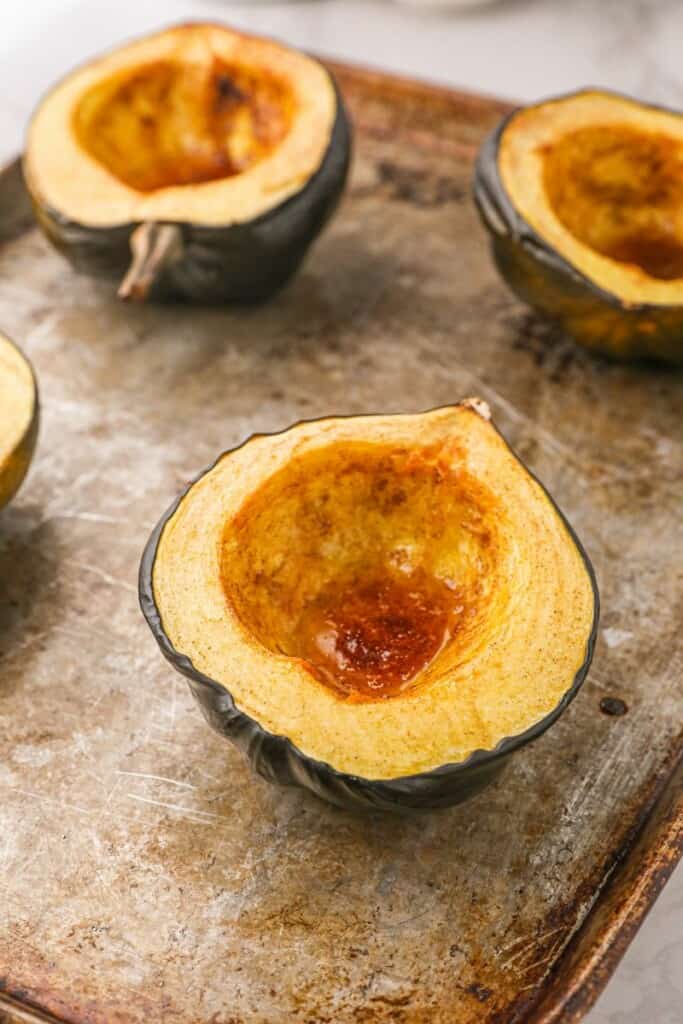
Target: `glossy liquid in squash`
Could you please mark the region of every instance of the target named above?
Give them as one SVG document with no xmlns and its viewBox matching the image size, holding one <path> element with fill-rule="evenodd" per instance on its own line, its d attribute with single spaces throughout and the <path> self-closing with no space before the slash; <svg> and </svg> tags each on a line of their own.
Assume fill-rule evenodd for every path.
<svg viewBox="0 0 683 1024">
<path fill-rule="evenodd" d="M 342 587 L 337 586 L 305 607 L 298 628 L 300 655 L 326 685 L 357 701 L 390 698 L 419 683 L 420 676 L 454 635 L 464 608 L 455 588 L 419 569 L 407 574 L 389 569 L 354 579 Z"/>
</svg>

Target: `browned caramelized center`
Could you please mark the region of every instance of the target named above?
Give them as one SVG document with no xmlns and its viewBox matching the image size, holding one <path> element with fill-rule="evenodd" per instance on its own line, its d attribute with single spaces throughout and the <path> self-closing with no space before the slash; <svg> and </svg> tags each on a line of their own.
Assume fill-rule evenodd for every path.
<svg viewBox="0 0 683 1024">
<path fill-rule="evenodd" d="M 408 575 L 387 571 L 353 580 L 342 587 L 331 588 L 304 609 L 298 630 L 300 656 L 309 662 L 321 680 L 344 694 L 362 699 L 391 696 L 407 688 L 412 680 L 431 663 L 453 634 L 456 622 L 463 609 L 454 590 L 422 571 L 418 570 Z"/>
<path fill-rule="evenodd" d="M 683 143 L 663 134 L 646 133 L 624 124 L 589 125 L 568 133 L 543 151 L 544 185 L 550 203 L 559 220 L 577 239 L 599 253 L 613 260 L 634 265 L 653 278 L 667 280 L 683 277 Z"/>
<path fill-rule="evenodd" d="M 287 134 L 294 110 L 294 100 L 288 85 L 268 72 L 227 64 L 214 57 L 208 64 L 189 64 L 162 60 L 100 82 L 83 96 L 74 112 L 74 128 L 81 146 L 123 183 L 142 193 L 166 187 L 200 183 L 240 174 L 267 156 Z"/>
<path fill-rule="evenodd" d="M 356 442 L 338 442 L 292 457 L 285 466 L 264 481 L 225 524 L 221 554 L 221 580 L 225 596 L 244 627 L 248 642 L 258 643 L 274 653 L 302 661 L 320 683 L 344 701 L 385 700 L 431 684 L 473 648 L 494 594 L 499 593 L 499 527 L 505 513 L 494 495 L 466 470 L 459 448 L 447 439 L 418 448 Z"/>
</svg>

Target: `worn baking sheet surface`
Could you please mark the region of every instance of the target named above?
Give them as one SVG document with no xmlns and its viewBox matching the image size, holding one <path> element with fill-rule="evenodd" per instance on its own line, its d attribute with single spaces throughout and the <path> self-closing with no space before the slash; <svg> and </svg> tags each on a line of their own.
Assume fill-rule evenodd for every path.
<svg viewBox="0 0 683 1024">
<path fill-rule="evenodd" d="M 264 308 L 238 311 L 126 307 L 113 300 L 111 287 L 78 277 L 25 223 L 9 177 L 0 203 L 10 220 L 0 255 L 0 325 L 26 347 L 41 380 L 43 419 L 37 459 L 23 491 L 0 521 L 0 847 L 2 899 L 0 973 L 7 998 L 79 1024 L 181 1022 L 505 1022 L 528 1017 L 535 1000 L 545 1001 L 541 1019 L 552 1020 L 581 974 L 603 980 L 611 967 L 609 931 L 637 918 L 675 854 L 672 812 L 643 839 L 631 880 L 598 893 L 654 803 L 680 752 L 683 595 L 683 377 L 668 370 L 611 366 L 586 356 L 525 312 L 496 278 L 467 190 L 475 148 L 502 111 L 494 104 L 347 70 L 340 75 L 358 131 L 350 194 L 294 283 Z M 518 756 L 499 784 L 468 805 L 411 819 L 353 815 L 251 777 L 240 755 L 206 727 L 182 680 L 162 661 L 137 609 L 136 573 L 142 545 L 158 516 L 186 481 L 217 454 L 254 431 L 276 430 L 300 418 L 340 413 L 426 409 L 476 392 L 490 402 L 499 426 L 564 507 L 594 560 L 605 607 L 594 669 L 579 697 L 555 729 Z M 609 718 L 598 706 L 607 694 L 625 700 L 629 713 Z M 588 1000 L 585 987 L 561 1020 L 580 1015 Z"/>
</svg>

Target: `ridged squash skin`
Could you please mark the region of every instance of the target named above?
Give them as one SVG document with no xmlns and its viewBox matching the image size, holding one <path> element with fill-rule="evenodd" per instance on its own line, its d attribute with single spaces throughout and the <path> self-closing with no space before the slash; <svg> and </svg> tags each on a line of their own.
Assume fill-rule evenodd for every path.
<svg viewBox="0 0 683 1024">
<path fill-rule="evenodd" d="M 554 321 L 580 345 L 616 361 L 646 360 L 683 365 L 683 303 L 667 304 L 624 300 L 588 277 L 572 259 L 561 253 L 527 222 L 502 181 L 500 170 L 501 143 L 506 131 L 514 130 L 515 118 L 520 111 L 515 110 L 506 117 L 482 145 L 476 163 L 473 185 L 473 195 L 482 221 L 490 235 L 493 258 L 502 278 L 522 301 Z M 627 97 L 600 92 L 605 95 L 630 102 Z M 643 111 L 664 109 L 641 104 Z M 584 94 L 578 93 L 557 99 L 569 100 Z"/>
</svg>

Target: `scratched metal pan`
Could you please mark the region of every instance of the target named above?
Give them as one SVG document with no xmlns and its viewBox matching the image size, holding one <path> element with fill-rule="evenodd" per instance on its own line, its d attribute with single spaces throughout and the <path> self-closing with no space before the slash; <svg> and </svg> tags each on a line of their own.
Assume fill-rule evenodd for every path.
<svg viewBox="0 0 683 1024">
<path fill-rule="evenodd" d="M 17 166 L 9 167 L 0 184 L 0 327 L 24 345 L 39 375 L 44 417 L 35 464 L 18 498 L 0 520 L 0 845 L 2 892 L 0 976 L 7 1019 L 99 1024 L 215 1024 L 572 1022 L 580 1019 L 606 981 L 681 852 L 682 603 L 679 554 L 683 549 L 683 375 L 662 370 L 608 365 L 583 354 L 524 310 L 497 279 L 468 191 L 477 145 L 504 111 L 502 104 L 360 71 L 336 69 L 356 125 L 357 150 L 349 195 L 294 282 L 264 308 L 234 311 L 122 306 L 109 286 L 77 276 L 33 229 Z M 594 667 L 578 698 L 556 726 L 517 758 L 497 784 L 470 804 L 411 820 L 353 815 L 253 778 L 238 752 L 207 729 L 183 684 L 160 658 L 137 608 L 136 571 L 144 542 L 161 511 L 199 468 L 255 430 L 277 430 L 305 416 L 430 408 L 476 392 L 489 401 L 504 433 L 557 499 L 584 541 L 598 573 L 604 610 Z"/>
</svg>

